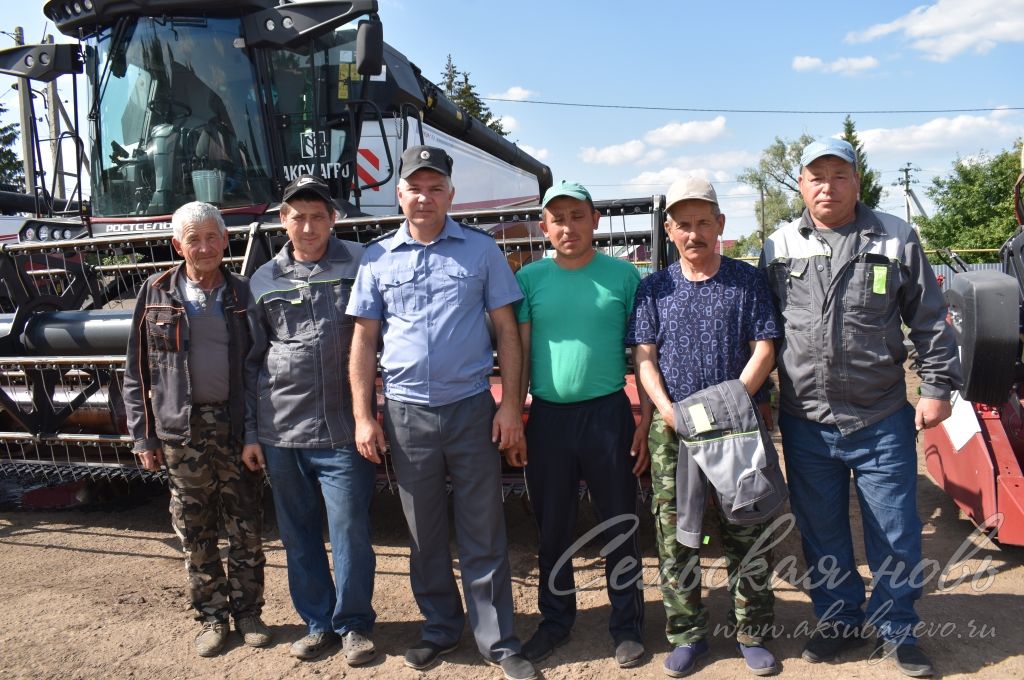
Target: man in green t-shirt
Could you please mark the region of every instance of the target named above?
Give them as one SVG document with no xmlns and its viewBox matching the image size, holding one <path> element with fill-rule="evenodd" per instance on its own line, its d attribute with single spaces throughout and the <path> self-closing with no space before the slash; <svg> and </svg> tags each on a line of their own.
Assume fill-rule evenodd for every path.
<svg viewBox="0 0 1024 680">
<path fill-rule="evenodd" d="M 639 522 L 636 480 L 648 468 L 647 436 L 653 409 L 641 391 L 642 417 L 637 428 L 625 390 L 625 330 L 640 277 L 634 265 L 595 251 L 592 240 L 600 218 L 589 193 L 581 184 L 563 182 L 545 192 L 541 227 L 556 255 L 527 265 L 516 276 L 525 297 L 516 308 L 523 348 L 523 400 L 527 391 L 533 396 L 524 444 L 505 453 L 511 465 L 526 466 L 526 479 L 539 530 L 539 606 L 543 619 L 533 637 L 523 646 L 523 654 L 532 661 L 540 660 L 567 641 L 576 615 L 575 587 L 571 562 L 581 479 L 585 480 L 601 526 L 606 555 L 606 577 L 611 609 L 609 628 L 614 641 L 616 662 L 622 667 L 636 666 L 642 659 L 643 598 L 640 555 L 636 530 Z"/>
</svg>

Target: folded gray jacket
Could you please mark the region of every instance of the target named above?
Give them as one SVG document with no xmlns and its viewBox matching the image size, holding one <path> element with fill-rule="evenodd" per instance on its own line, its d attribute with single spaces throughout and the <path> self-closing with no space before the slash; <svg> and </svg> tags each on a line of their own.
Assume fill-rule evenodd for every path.
<svg viewBox="0 0 1024 680">
<path fill-rule="evenodd" d="M 728 522 L 739 525 L 752 525 L 766 521 L 779 511 L 788 495 L 777 452 L 752 400 L 740 380 L 729 380 L 704 389 L 673 405 L 680 450 L 676 473 L 677 540 L 688 547 L 699 548 L 701 541 L 701 529 L 709 484 L 714 488 L 716 500 Z"/>
</svg>

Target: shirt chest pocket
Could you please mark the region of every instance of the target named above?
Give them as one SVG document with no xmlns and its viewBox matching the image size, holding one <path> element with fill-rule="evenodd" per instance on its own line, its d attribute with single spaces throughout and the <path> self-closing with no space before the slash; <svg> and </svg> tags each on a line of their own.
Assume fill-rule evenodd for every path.
<svg viewBox="0 0 1024 680">
<path fill-rule="evenodd" d="M 382 273 L 380 277 L 380 283 L 385 304 L 388 310 L 397 314 L 403 314 L 414 308 L 416 291 L 415 270 L 411 268 L 393 268 Z"/>
<path fill-rule="evenodd" d="M 809 265 L 809 261 L 804 259 L 772 262 L 770 266 L 771 276 L 771 283 L 779 302 L 780 311 L 784 313 L 789 309 L 806 309 L 811 307 L 811 283 L 807 272 Z"/>
<path fill-rule="evenodd" d="M 147 336 L 147 344 L 151 360 L 161 361 L 162 354 L 180 352 L 182 343 L 182 310 L 170 309 L 153 309 L 146 312 Z"/>
<path fill-rule="evenodd" d="M 881 314 L 888 310 L 893 299 L 900 268 L 893 262 L 881 257 L 870 258 L 853 263 L 851 276 L 847 284 L 845 299 L 848 308 L 874 314 Z"/>
<path fill-rule="evenodd" d="M 483 287 L 483 279 L 479 274 L 456 263 L 446 263 L 441 269 L 440 283 L 443 290 L 444 300 L 450 304 L 463 304 L 468 301 L 481 299 Z"/>
<path fill-rule="evenodd" d="M 263 306 L 270 325 L 278 339 L 289 339 L 312 334 L 313 324 L 310 314 L 309 294 L 308 289 L 294 289 L 287 291 L 276 291 L 265 296 L 262 301 Z"/>
</svg>

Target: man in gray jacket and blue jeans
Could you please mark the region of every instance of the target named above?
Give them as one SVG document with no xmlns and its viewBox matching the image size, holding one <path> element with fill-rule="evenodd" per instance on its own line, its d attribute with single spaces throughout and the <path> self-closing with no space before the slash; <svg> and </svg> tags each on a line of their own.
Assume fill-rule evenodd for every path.
<svg viewBox="0 0 1024 680">
<path fill-rule="evenodd" d="M 802 153 L 799 186 L 806 208 L 801 218 L 780 228 L 765 243 L 762 260 L 786 327 L 777 351 L 781 396 L 779 420 L 793 511 L 801 533 L 815 615 L 821 622 L 806 643 L 802 658 L 811 662 L 828 661 L 862 641 L 865 622 L 877 631 L 876 655 L 890 657 L 902 673 L 918 678 L 932 675 L 931 662 L 916 645 L 915 628 L 919 621 L 913 605 L 922 593 L 912 576 L 921 561 L 921 525 L 916 506 L 917 464 L 915 430 L 933 427 L 950 415 L 950 394 L 961 386 L 961 371 L 953 332 L 946 322 L 946 305 L 915 230 L 903 220 L 871 209 L 859 202 L 860 182 L 855 151 L 848 142 L 831 138 L 810 143 Z M 867 560 L 875 579 L 865 611 L 865 588 L 854 561 L 848 502 L 851 471 L 862 512 Z M 921 393 L 916 410 L 907 403 L 904 364 L 906 357 L 903 324 L 918 353 Z"/>
<path fill-rule="evenodd" d="M 255 272 L 250 281 L 251 299 L 249 311 L 253 345 L 246 362 L 246 444 L 242 457 L 251 469 L 265 468 L 272 484 L 278 527 L 286 553 L 290 592 L 296 610 L 308 626 L 308 634 L 291 645 L 291 655 L 304 660 L 313 659 L 335 644 L 341 635 L 346 661 L 353 666 L 372 661 L 376 651 L 369 637 L 375 620 L 372 600 L 375 566 L 369 512 L 375 480 L 375 466 L 359 455 L 354 446 L 354 425 L 347 368 L 354 319 L 344 313 L 363 251 L 361 246 L 332 237 L 336 211 L 327 184 L 317 176 L 299 176 L 284 189 L 280 217 L 290 239 L 278 254 Z M 320 497 L 325 501 L 335 574 L 332 580 L 323 540 Z"/>
</svg>

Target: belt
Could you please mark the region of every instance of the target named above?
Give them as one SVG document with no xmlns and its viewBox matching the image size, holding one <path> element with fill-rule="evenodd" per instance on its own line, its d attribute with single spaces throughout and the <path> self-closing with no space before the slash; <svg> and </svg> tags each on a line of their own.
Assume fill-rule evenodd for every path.
<svg viewBox="0 0 1024 680">
<path fill-rule="evenodd" d="M 199 404 L 193 404 L 194 408 L 202 410 L 215 410 L 227 408 L 229 405 L 229 401 L 218 401 L 220 402 L 215 402 Z"/>
<path fill-rule="evenodd" d="M 590 406 L 600 403 L 606 400 L 610 400 L 624 394 L 624 390 L 620 389 L 614 392 L 594 398 L 572 402 L 554 402 L 540 398 L 536 396 L 532 396 L 532 402 L 548 408 L 559 409 L 570 409 Z"/>
</svg>

